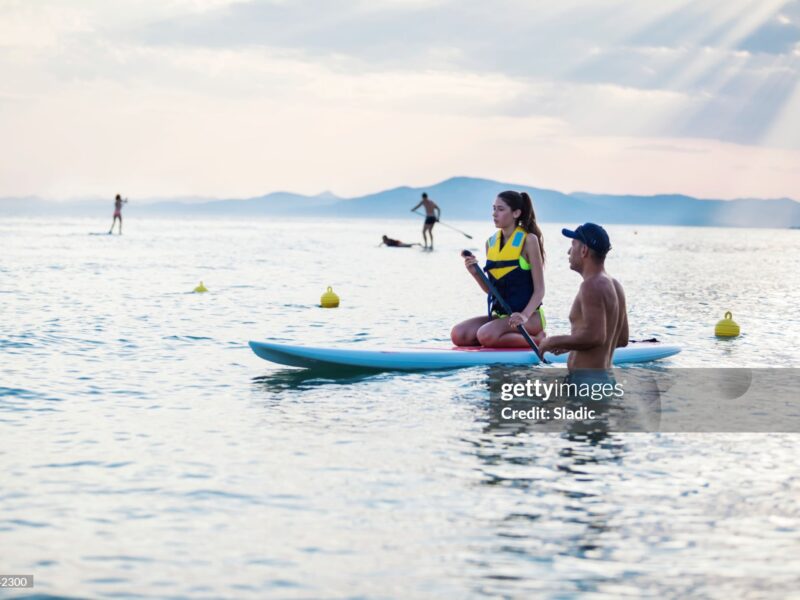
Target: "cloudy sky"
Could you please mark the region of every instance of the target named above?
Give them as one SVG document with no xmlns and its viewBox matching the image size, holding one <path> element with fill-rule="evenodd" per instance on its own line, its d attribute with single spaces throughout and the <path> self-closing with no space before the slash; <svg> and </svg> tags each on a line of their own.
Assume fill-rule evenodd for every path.
<svg viewBox="0 0 800 600">
<path fill-rule="evenodd" d="M 327 189 L 346 197 L 400 185 L 427 185 L 457 174 L 491 178 L 562 190 L 619 193 L 680 192 L 712 198 L 800 196 L 800 0 L 558 0 L 262 0 L 114 0 L 0 0 L 0 196 L 27 195 L 61 198 L 122 193 L 132 198 L 160 195 L 250 196 L 280 189 L 313 194 Z"/>
</svg>

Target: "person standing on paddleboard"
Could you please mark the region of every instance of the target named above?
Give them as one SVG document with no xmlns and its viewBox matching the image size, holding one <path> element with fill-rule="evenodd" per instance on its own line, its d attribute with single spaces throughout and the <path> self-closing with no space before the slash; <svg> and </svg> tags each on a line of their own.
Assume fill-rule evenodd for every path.
<svg viewBox="0 0 800 600">
<path fill-rule="evenodd" d="M 516 328 L 521 324 L 537 343 L 544 338 L 545 317 L 541 306 L 545 292 L 543 269 L 545 257 L 542 233 L 538 225 L 530 196 L 526 192 L 504 191 L 496 197 L 493 207 L 493 219 L 498 231 L 486 242 L 487 262 L 484 270 L 497 292 L 510 306 L 512 314 L 508 315 L 480 277 L 470 268 L 478 262 L 471 254 L 464 259 L 465 265 L 482 289 L 487 293 L 488 315 L 472 318 L 456 325 L 451 332 L 451 339 L 456 346 L 512 347 L 526 348 L 530 345 Z"/>
<path fill-rule="evenodd" d="M 421 201 L 416 206 L 411 209 L 412 212 L 416 211 L 420 206 L 424 207 L 426 214 L 423 229 L 424 249 L 428 249 L 433 250 L 433 236 L 432 232 L 434 224 L 440 219 L 441 211 L 438 205 L 433 201 L 429 199 L 427 193 L 422 193 Z M 428 244 L 428 236 L 430 236 L 430 247 Z"/>
<path fill-rule="evenodd" d="M 127 198 L 123 200 L 119 194 L 117 194 L 115 200 L 114 211 L 112 225 L 108 233 L 112 234 L 114 226 L 119 219 L 119 234 L 122 235 L 122 219 L 121 212 L 123 204 L 128 202 Z"/>
<path fill-rule="evenodd" d="M 609 236 L 603 227 L 593 223 L 586 223 L 573 230 L 563 229 L 561 234 L 573 240 L 568 253 L 570 268 L 582 276 L 583 281 L 570 311 L 571 335 L 548 336 L 539 346 L 541 351 L 556 354 L 569 352 L 568 367 L 572 372 L 578 369 L 610 369 L 615 348 L 627 346 L 629 335 L 625 295 L 621 284 L 605 271 L 605 258 L 611 247 Z"/>
</svg>

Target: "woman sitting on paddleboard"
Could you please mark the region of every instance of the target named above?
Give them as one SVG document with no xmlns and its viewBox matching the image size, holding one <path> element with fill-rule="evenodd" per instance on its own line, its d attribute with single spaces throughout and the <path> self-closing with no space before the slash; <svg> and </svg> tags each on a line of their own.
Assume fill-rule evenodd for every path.
<svg viewBox="0 0 800 600">
<path fill-rule="evenodd" d="M 451 339 L 456 346 L 513 347 L 528 348 L 528 343 L 516 329 L 521 323 L 537 342 L 544 338 L 545 319 L 541 306 L 545 291 L 543 273 L 544 253 L 542 233 L 538 225 L 530 196 L 526 192 L 504 191 L 496 197 L 493 207 L 493 221 L 498 230 L 486 243 L 487 263 L 484 270 L 500 296 L 506 301 L 513 311 L 511 315 L 507 315 L 499 302 L 492 296 L 482 280 L 470 268 L 478 262 L 474 255 L 464 258 L 465 265 L 483 290 L 488 294 L 488 315 L 469 319 L 455 326 L 451 332 Z"/>
</svg>

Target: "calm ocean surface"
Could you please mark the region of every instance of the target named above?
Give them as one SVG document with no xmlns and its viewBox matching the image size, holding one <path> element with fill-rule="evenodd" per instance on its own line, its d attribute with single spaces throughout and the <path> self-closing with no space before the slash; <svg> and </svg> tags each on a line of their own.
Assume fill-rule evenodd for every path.
<svg viewBox="0 0 800 600">
<path fill-rule="evenodd" d="M 105 231 L 110 220 L 0 220 L 0 573 L 35 574 L 35 593 L 71 597 L 158 598 L 288 598 L 597 597 L 786 597 L 800 590 L 800 474 L 797 467 L 798 434 L 610 434 L 600 439 L 505 430 L 492 421 L 486 367 L 433 373 L 352 375 L 329 379 L 260 361 L 246 346 L 250 338 L 327 344 L 446 346 L 453 322 L 484 312 L 486 302 L 457 255 L 464 246 L 480 252 L 492 223 L 452 223 L 474 235 L 474 241 L 437 226 L 435 251 L 377 248 L 381 233 L 418 242 L 418 221 L 171 221 L 126 219 L 124 236 L 88 235 Z M 684 352 L 659 364 L 668 367 L 800 367 L 800 231 L 609 226 L 613 247 L 606 266 L 626 287 L 632 336 L 681 344 Z M 567 268 L 567 241 L 554 223 L 545 225 L 548 332 L 566 332 L 569 306 L 581 279 Z M 712 326 L 730 309 L 744 334 L 737 340 L 715 340 Z M 341 308 L 327 311 L 316 306 L 328 284 L 341 296 Z M 190 293 L 201 279 L 210 293 Z"/>
</svg>

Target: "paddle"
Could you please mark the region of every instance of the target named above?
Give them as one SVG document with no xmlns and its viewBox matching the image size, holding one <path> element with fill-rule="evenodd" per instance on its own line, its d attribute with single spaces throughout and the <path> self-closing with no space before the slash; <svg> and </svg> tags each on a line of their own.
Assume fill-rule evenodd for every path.
<svg viewBox="0 0 800 600">
<path fill-rule="evenodd" d="M 474 272 L 479 276 L 495 299 L 499 302 L 503 309 L 507 312 L 509 316 L 514 312 L 506 302 L 499 294 L 487 276 L 476 263 L 473 267 Z M 537 355 L 543 364 L 550 364 L 550 362 L 545 358 L 534 341 L 527 332 L 523 325 L 518 325 L 517 329 Z M 461 254 L 464 258 L 475 256 L 468 250 L 463 250 Z"/>
<path fill-rule="evenodd" d="M 454 227 L 442 222 L 437 219 L 437 223 L 438 222 L 443 226 L 447 227 L 460 233 L 469 239 L 473 239 L 473 236 L 470 235 Z M 427 216 L 429 215 L 424 215 L 417 210 L 412 211 L 423 216 Z"/>
</svg>

